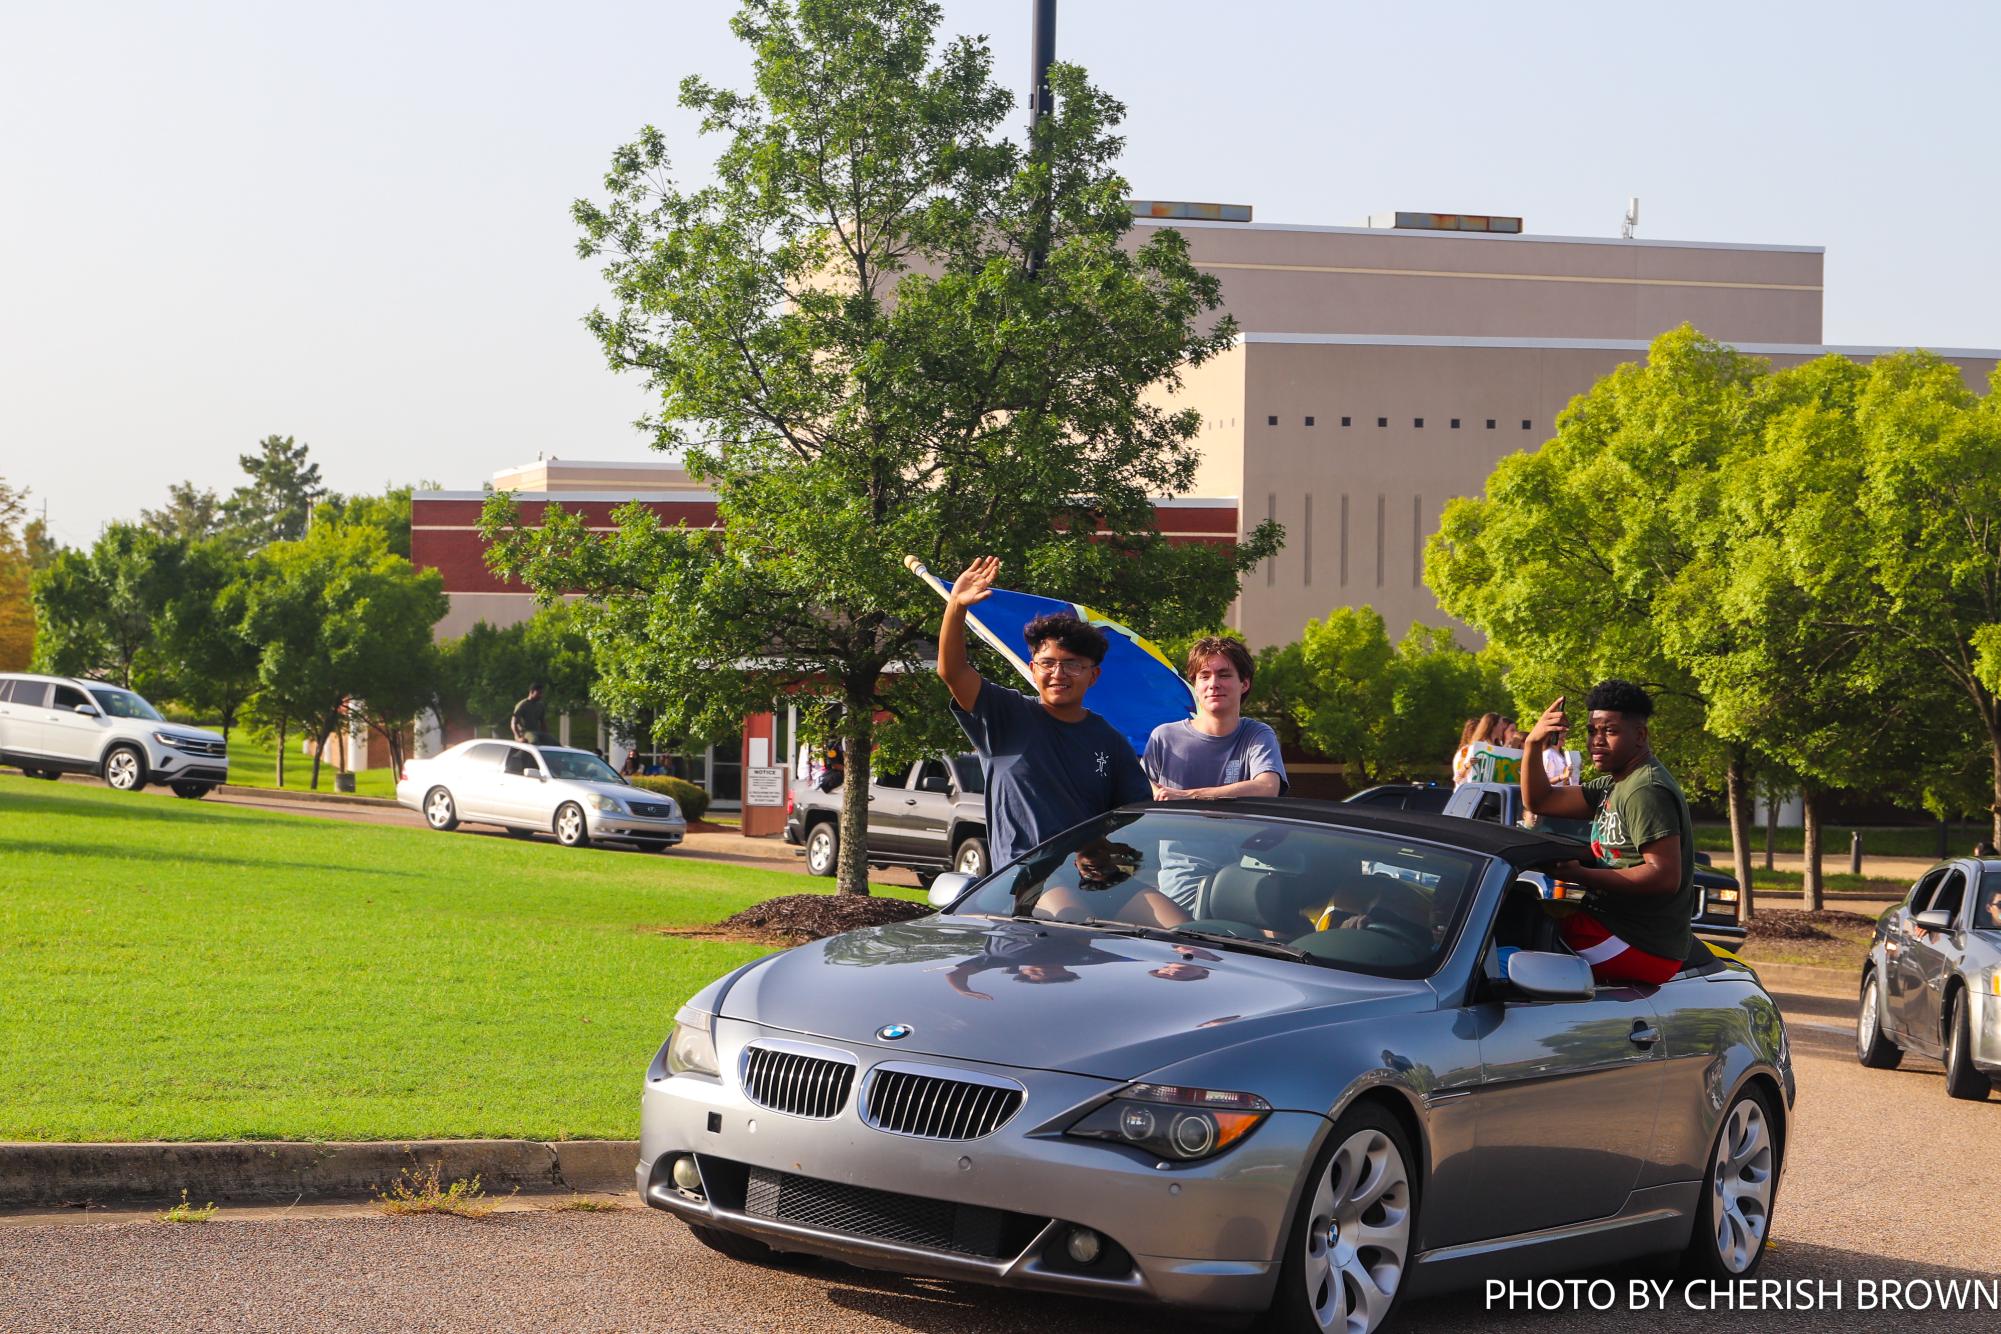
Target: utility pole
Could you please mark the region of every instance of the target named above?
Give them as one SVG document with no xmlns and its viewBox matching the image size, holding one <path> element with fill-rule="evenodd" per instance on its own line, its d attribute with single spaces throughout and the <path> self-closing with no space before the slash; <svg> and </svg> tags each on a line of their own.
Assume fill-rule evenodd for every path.
<svg viewBox="0 0 2001 1334">
<path fill-rule="evenodd" d="M 1029 136 L 1031 157 L 1037 155 L 1036 138 L 1041 122 L 1052 113 L 1053 96 L 1049 84 L 1049 69 L 1055 58 L 1056 0 L 1033 0 L 1032 51 Z M 1042 209 L 1028 259 L 1028 271 L 1031 277 L 1038 273 L 1045 259 L 1049 241 L 1049 215 L 1052 202 L 1045 190 Z"/>
</svg>

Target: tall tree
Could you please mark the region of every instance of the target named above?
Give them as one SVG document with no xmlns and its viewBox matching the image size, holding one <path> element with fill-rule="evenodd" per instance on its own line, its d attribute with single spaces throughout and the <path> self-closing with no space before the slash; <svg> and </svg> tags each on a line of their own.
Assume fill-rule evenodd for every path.
<svg viewBox="0 0 2001 1334">
<path fill-rule="evenodd" d="M 31 662 L 36 634 L 35 612 L 30 593 L 33 566 L 27 546 L 18 528 L 26 514 L 26 490 L 15 489 L 0 479 L 0 671 L 19 671 Z"/>
<path fill-rule="evenodd" d="M 32 593 L 39 630 L 34 657 L 39 669 L 63 675 L 104 677 L 129 688 L 150 689 L 154 682 L 142 678 L 157 665 L 158 623 L 178 588 L 186 545 L 135 525 L 118 523 L 109 525 L 88 551 L 65 550 L 33 580 Z"/>
<path fill-rule="evenodd" d="M 418 571 L 388 549 L 386 535 L 371 526 L 325 526 L 298 541 L 273 543 L 253 556 L 242 595 L 244 633 L 259 647 L 259 713 L 282 730 L 302 723 L 321 744 L 349 720 L 350 702 L 371 690 L 397 703 L 424 698 L 425 674 L 432 669 L 431 628 L 447 609 L 438 571 Z M 317 790 L 323 745 L 315 744 L 311 786 Z"/>
<path fill-rule="evenodd" d="M 168 695 L 203 716 L 217 720 L 226 741 L 258 683 L 259 648 L 243 632 L 245 557 L 226 539 L 212 537 L 186 547 L 175 590 L 165 603 L 157 628 L 161 674 Z"/>
<path fill-rule="evenodd" d="M 190 480 L 170 486 L 168 503 L 159 510 L 142 509 L 140 520 L 142 525 L 163 536 L 193 542 L 215 537 L 225 528 L 224 503 L 213 490 L 198 487 Z"/>
<path fill-rule="evenodd" d="M 1639 681 L 1656 696 L 1653 731 L 1656 747 L 1688 788 L 1725 789 L 1733 809 L 1742 809 L 1751 772 L 1743 757 L 1707 729 L 1707 699 L 1689 671 L 1665 648 L 1656 601 L 1696 553 L 1695 539 L 1717 502 L 1713 480 L 1720 460 L 1743 449 L 1756 428 L 1752 389 L 1766 365 L 1683 326 L 1655 339 L 1645 362 L 1620 365 L 1559 415 L 1555 437 L 1536 450 L 1503 458 L 1490 475 L 1483 496 L 1450 501 L 1426 551 L 1426 580 L 1447 612 L 1486 634 L 1507 656 L 1511 692 L 1528 717 L 1562 693 L 1575 708 L 1594 681 L 1613 676 Z M 1740 865 L 1748 865 L 1748 830 L 1732 821 Z"/>
<path fill-rule="evenodd" d="M 653 433 L 716 492 L 720 532 L 662 528 L 641 506 L 621 511 L 619 533 L 601 538 L 554 505 L 537 531 L 519 529 L 510 498 L 496 495 L 484 516 L 494 565 L 551 599 L 576 590 L 602 675 L 599 698 L 625 717 L 653 714 L 658 736 L 732 731 L 742 713 L 796 690 L 838 704 L 848 760 L 839 889 L 866 893 L 865 802 L 877 713 L 941 745 L 951 741 L 943 690 L 922 670 L 941 605 L 902 568 L 911 553 L 950 575 L 973 553 L 997 553 L 1014 584 L 1063 592 L 1159 637 L 1220 620 L 1242 572 L 1277 548 L 1275 527 L 1236 547 L 1169 547 L 1155 529 L 1152 498 L 1185 491 L 1194 477 L 1196 414 L 1166 410 L 1146 392 L 1227 346 L 1234 327 L 1214 320 L 1220 284 L 1190 263 L 1180 234 L 1163 229 L 1132 245 L 1126 183 L 1114 172 L 1122 108 L 1067 65 L 1050 71 L 1055 104 L 1025 149 L 1000 135 L 1013 98 L 994 79 L 986 45 L 970 38 L 935 44 L 940 8 L 927 0 L 747 0 L 732 25 L 753 52 L 753 91 L 739 94 L 686 79 L 680 101 L 724 140 L 712 185 L 687 191 L 673 183 L 665 138 L 650 127 L 614 155 L 603 203 L 579 201 L 580 253 L 603 260 L 616 307 L 588 319 L 615 369 L 639 371 L 660 399 Z"/>
<path fill-rule="evenodd" d="M 417 489 L 436 489 L 436 482 L 423 482 L 415 485 L 387 486 L 381 494 L 347 496 L 328 493 L 313 509 L 313 523 L 366 524 L 380 528 L 384 532 L 390 551 L 409 559 L 413 492 Z"/>
<path fill-rule="evenodd" d="M 462 636 L 440 644 L 439 693 L 445 704 L 462 710 L 471 721 L 503 731 L 512 709 L 533 681 L 544 682 L 545 702 L 552 715 L 588 706 L 595 673 L 590 643 L 569 603 L 540 609 L 531 619 L 502 629 L 478 621 Z"/>
<path fill-rule="evenodd" d="M 325 493 L 317 464 L 308 460 L 308 447 L 292 437 L 273 435 L 260 440 L 257 453 L 239 456 L 239 463 L 249 478 L 223 504 L 223 514 L 229 528 L 246 549 L 254 550 L 274 541 L 295 540 L 304 535 L 315 504 Z"/>
</svg>

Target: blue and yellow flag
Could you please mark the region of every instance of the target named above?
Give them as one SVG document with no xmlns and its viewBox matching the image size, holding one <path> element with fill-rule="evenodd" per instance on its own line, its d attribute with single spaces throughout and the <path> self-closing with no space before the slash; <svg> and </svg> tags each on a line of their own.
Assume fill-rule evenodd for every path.
<svg viewBox="0 0 2001 1334">
<path fill-rule="evenodd" d="M 1085 704 L 1127 738 L 1137 754 L 1143 754 L 1153 730 L 1161 724 L 1188 718 L 1196 711 L 1193 690 L 1155 645 L 1125 626 L 1079 603 L 995 587 L 987 598 L 969 608 L 968 621 L 973 631 L 1006 659 L 1033 688 L 1021 628 L 1038 616 L 1060 613 L 1073 615 L 1104 630 L 1110 646 L 1099 678 L 1087 693 Z M 943 597 L 949 597 L 950 584 L 937 578 L 916 557 L 905 557 L 905 565 Z"/>
</svg>

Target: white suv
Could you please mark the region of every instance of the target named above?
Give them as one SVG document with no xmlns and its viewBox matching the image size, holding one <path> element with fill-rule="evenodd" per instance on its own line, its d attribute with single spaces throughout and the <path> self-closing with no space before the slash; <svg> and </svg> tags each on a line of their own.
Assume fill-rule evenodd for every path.
<svg viewBox="0 0 2001 1334">
<path fill-rule="evenodd" d="M 19 767 L 30 776 L 53 779 L 65 771 L 95 773 L 117 791 L 136 791 L 150 782 L 168 785 L 179 797 L 200 798 L 227 778 L 226 742 L 211 731 L 166 722 L 142 696 L 117 686 L 77 679 L 10 673 L 0 675 L 0 763 Z"/>
</svg>

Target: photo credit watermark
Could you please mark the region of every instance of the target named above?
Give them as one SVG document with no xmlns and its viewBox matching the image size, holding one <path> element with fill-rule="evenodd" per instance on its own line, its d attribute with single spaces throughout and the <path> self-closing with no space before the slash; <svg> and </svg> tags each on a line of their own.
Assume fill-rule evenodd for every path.
<svg viewBox="0 0 2001 1334">
<path fill-rule="evenodd" d="M 1751 1279 L 1728 1281 L 1691 1280 L 1554 1278 L 1530 1280 L 1485 1280 L 1485 1303 L 1488 1310 L 1554 1311 L 1653 1311 L 1677 1309 L 1699 1312 L 1783 1310 L 1924 1311 L 2001 1310 L 2001 1279 Z"/>
</svg>

